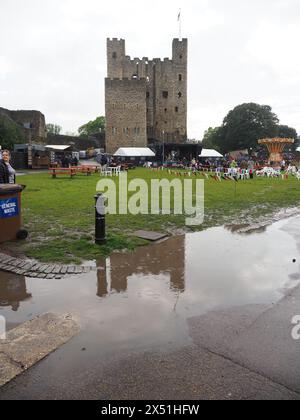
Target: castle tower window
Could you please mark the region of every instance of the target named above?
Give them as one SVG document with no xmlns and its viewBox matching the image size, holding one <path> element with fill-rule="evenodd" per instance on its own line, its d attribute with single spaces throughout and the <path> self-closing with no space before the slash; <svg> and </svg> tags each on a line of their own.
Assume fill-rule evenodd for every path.
<svg viewBox="0 0 300 420">
<path fill-rule="evenodd" d="M 115 52 L 113 52 L 112 57 L 114 59 L 118 58 L 117 57 L 117 53 Z"/>
<path fill-rule="evenodd" d="M 183 57 L 181 53 L 179 57 L 181 60 Z"/>
<path fill-rule="evenodd" d="M 164 112 L 167 113 L 167 108 L 166 109 L 165 107 Z"/>
<path fill-rule="evenodd" d="M 181 83 L 182 79 L 182 74 L 179 74 L 179 80 Z"/>
<path fill-rule="evenodd" d="M 175 107 L 175 112 L 178 113 L 179 112 L 179 108 L 177 107 Z"/>
<path fill-rule="evenodd" d="M 149 99 L 150 97 L 150 92 L 147 91 L 146 94 L 146 98 Z"/>
<path fill-rule="evenodd" d="M 162 94 L 163 98 L 167 99 L 169 95 L 168 92 L 169 91 L 163 91 Z"/>
<path fill-rule="evenodd" d="M 182 97 L 182 93 L 180 91 L 178 94 L 178 98 L 181 98 Z"/>
</svg>

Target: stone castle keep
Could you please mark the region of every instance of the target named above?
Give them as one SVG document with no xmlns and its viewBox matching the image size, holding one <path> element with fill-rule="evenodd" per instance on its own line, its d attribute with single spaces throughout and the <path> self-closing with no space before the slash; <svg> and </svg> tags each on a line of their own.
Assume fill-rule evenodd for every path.
<svg viewBox="0 0 300 420">
<path fill-rule="evenodd" d="M 132 59 L 126 55 L 125 46 L 125 40 L 114 39 L 107 39 L 107 77 L 105 81 L 106 103 L 106 152 L 113 155 L 119 147 L 145 147 L 149 144 L 167 142 L 172 143 L 184 143 L 187 139 L 187 89 L 188 39 L 174 39 L 172 59 L 166 58 L 162 60 L 158 58 L 150 60 L 146 57 L 142 59 L 136 58 Z"/>
</svg>

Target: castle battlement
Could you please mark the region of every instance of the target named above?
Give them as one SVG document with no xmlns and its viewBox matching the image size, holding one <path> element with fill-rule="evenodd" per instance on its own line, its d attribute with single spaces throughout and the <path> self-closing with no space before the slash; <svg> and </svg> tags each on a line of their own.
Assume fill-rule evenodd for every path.
<svg viewBox="0 0 300 420">
<path fill-rule="evenodd" d="M 188 41 L 188 39 L 186 38 L 178 39 L 180 38 L 174 38 L 173 42 L 180 43 L 187 43 Z"/>
<path fill-rule="evenodd" d="M 125 42 L 125 40 L 121 38 L 120 39 L 116 38 L 107 38 L 107 41 L 110 42 Z"/>
<path fill-rule="evenodd" d="M 150 65 L 154 63 L 159 63 L 163 61 L 159 58 L 156 58 L 152 59 L 152 60 L 147 57 L 139 58 L 131 58 L 131 56 L 125 56 L 125 57 L 124 61 L 128 64 L 129 63 L 132 65 L 138 65 L 136 64 L 143 65 Z M 170 62 L 173 61 L 169 58 L 165 58 L 164 61 L 168 61 Z"/>
</svg>

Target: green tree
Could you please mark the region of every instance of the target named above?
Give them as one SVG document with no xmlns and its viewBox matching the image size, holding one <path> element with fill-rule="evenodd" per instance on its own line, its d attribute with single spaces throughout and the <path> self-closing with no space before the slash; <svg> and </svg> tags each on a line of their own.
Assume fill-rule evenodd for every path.
<svg viewBox="0 0 300 420">
<path fill-rule="evenodd" d="M 290 148 L 293 151 L 295 151 L 298 146 L 298 135 L 296 129 L 293 128 L 286 125 L 280 125 L 276 128 L 278 129 L 277 134 L 278 137 L 283 138 L 290 138 L 295 140 L 295 141 L 294 145 L 290 145 L 289 149 Z"/>
<path fill-rule="evenodd" d="M 216 127 L 214 128 L 210 127 L 209 129 L 205 131 L 202 143 L 203 148 L 220 150 L 221 148 L 221 130 L 222 132 L 221 127 Z"/>
<path fill-rule="evenodd" d="M 7 149 L 12 150 L 15 143 L 16 144 L 21 144 L 25 142 L 25 137 L 23 132 L 21 128 L 15 123 L 11 120 L 5 116 L 0 115 L 0 145 L 2 146 L 2 150 Z"/>
<path fill-rule="evenodd" d="M 104 116 L 100 116 L 95 119 L 96 120 L 91 121 L 84 125 L 79 128 L 78 130 L 80 137 L 86 137 L 98 134 L 104 132 L 105 132 L 106 120 Z"/>
<path fill-rule="evenodd" d="M 246 103 L 236 107 L 228 113 L 224 120 L 221 131 L 221 146 L 223 152 L 244 149 L 256 148 L 258 140 L 265 137 L 273 137 L 277 135 L 279 119 L 276 114 L 272 112 L 272 107 L 265 105 L 261 105 L 253 103 Z"/>
<path fill-rule="evenodd" d="M 54 124 L 48 124 L 46 125 L 47 133 L 51 134 L 58 135 L 61 133 L 62 129 L 62 127 L 58 125 Z"/>
<path fill-rule="evenodd" d="M 281 138 L 291 138 L 296 140 L 298 136 L 296 129 L 293 128 L 286 125 L 279 125 L 278 127 L 278 131 L 277 136 Z"/>
</svg>

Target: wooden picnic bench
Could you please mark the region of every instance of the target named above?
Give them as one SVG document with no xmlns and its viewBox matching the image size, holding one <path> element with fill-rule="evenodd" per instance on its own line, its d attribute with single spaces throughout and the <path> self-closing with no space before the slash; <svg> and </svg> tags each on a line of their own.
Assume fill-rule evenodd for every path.
<svg viewBox="0 0 300 420">
<path fill-rule="evenodd" d="M 49 172 L 52 176 L 53 179 L 56 179 L 57 177 L 57 175 L 67 175 L 71 177 L 72 179 L 75 175 L 76 177 L 76 172 L 74 168 L 49 168 Z"/>
<path fill-rule="evenodd" d="M 92 173 L 96 173 L 99 172 L 100 168 L 96 165 L 82 165 L 82 166 L 71 168 L 74 169 L 79 173 L 86 174 L 88 176 L 92 175 Z"/>
</svg>

